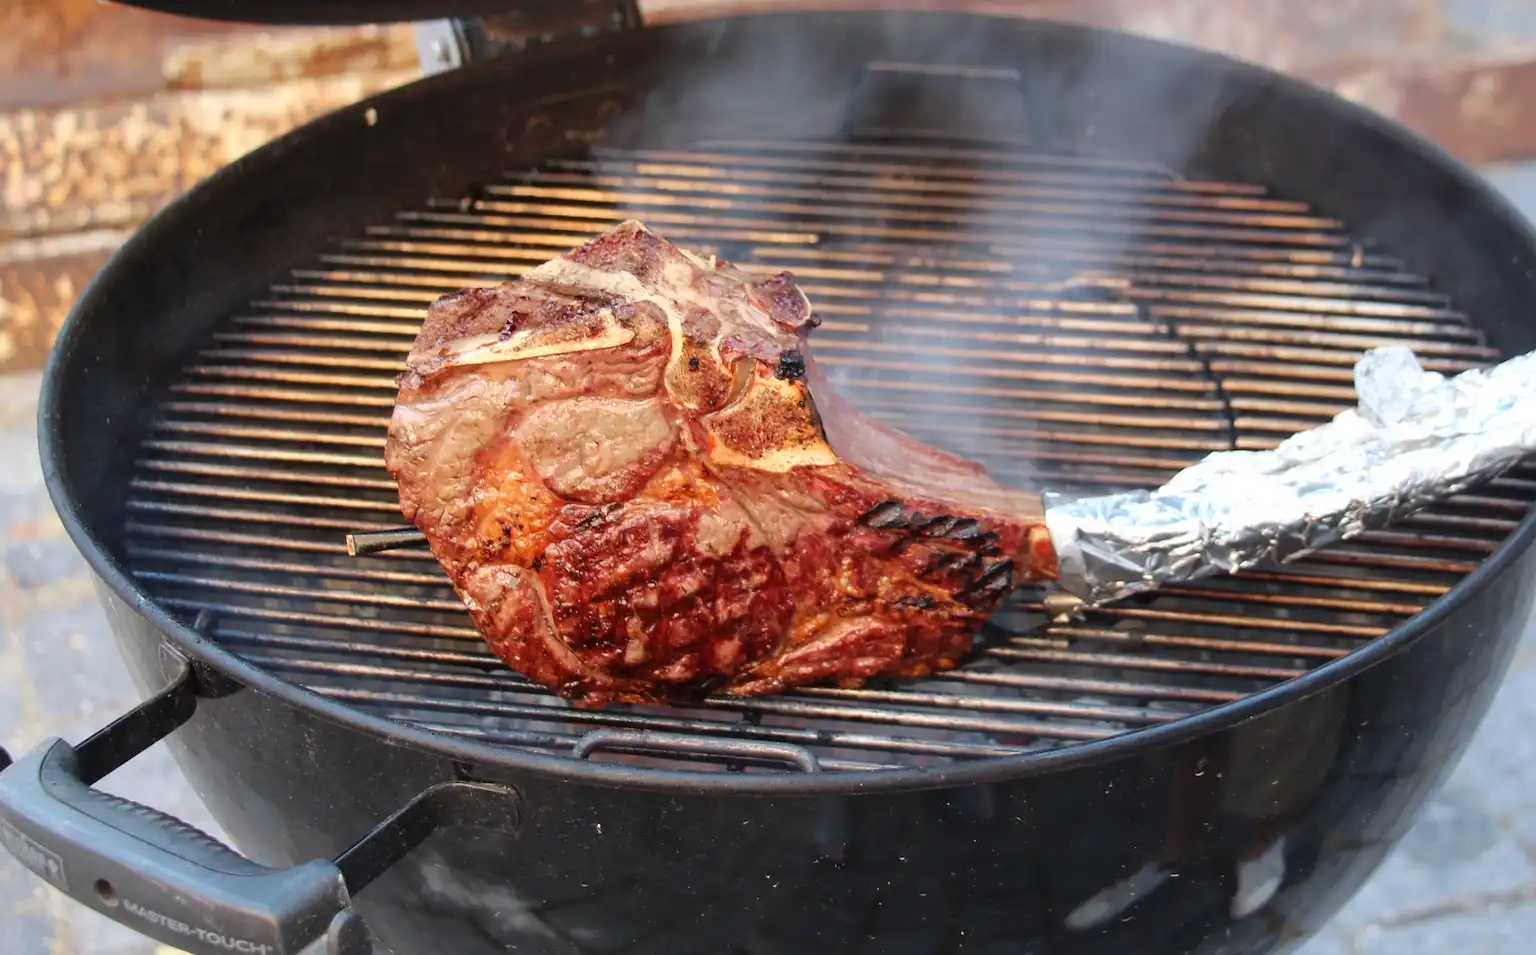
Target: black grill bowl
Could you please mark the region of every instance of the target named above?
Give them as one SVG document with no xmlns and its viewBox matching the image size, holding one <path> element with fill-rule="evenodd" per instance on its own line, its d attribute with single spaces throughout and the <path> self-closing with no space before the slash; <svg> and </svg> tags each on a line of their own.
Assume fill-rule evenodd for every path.
<svg viewBox="0 0 1536 955">
<path fill-rule="evenodd" d="M 566 44 L 429 78 L 308 125 L 226 168 L 155 218 L 100 272 L 65 326 L 45 379 L 40 425 L 48 484 L 65 524 L 99 576 L 101 596 L 139 686 L 159 691 L 189 657 L 194 675 L 148 725 L 167 730 L 179 763 L 244 854 L 272 867 L 335 857 L 428 787 L 467 779 L 506 786 L 476 828 L 442 825 L 353 901 L 387 951 L 666 953 L 1263 953 L 1309 936 L 1366 879 L 1455 761 L 1497 687 L 1536 596 L 1528 471 L 1394 530 L 1282 572 L 1167 594 L 1079 623 L 1046 626 L 1027 596 L 1011 608 L 962 674 L 924 684 L 802 693 L 758 706 L 715 700 L 685 714 L 617 709 L 580 719 L 493 665 L 425 561 L 404 554 L 352 562 L 337 553 L 342 531 L 398 523 L 373 458 L 414 314 L 453 285 L 500 280 L 631 213 L 683 244 L 802 274 L 828 318 L 824 353 L 855 400 L 1018 480 L 1091 490 L 1153 484 L 1210 449 L 1265 446 L 1350 404 L 1348 365 L 1371 344 L 1404 340 L 1448 372 L 1536 348 L 1536 246 L 1521 219 L 1465 168 L 1377 117 L 1293 81 L 1202 53 L 1082 28 L 944 14 L 779 15 L 683 24 Z M 1179 875 L 1101 925 L 1069 925 L 1080 902 L 1164 855 Z M 1283 834 L 1286 869 L 1280 892 L 1254 915 L 1232 914 L 1238 861 Z M 104 770 L 145 742 L 126 729 L 82 747 L 83 762 Z M 392 856 L 375 840 L 341 867 L 356 891 Z M 138 925 L 101 892 L 96 907 Z"/>
</svg>

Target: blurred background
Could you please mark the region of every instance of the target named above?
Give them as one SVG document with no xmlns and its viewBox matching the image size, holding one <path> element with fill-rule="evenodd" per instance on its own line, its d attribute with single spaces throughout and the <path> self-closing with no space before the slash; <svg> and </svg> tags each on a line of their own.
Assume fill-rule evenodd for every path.
<svg viewBox="0 0 1536 955">
<path fill-rule="evenodd" d="M 38 371 L 74 298 L 119 243 L 153 213 L 200 179 L 288 129 L 374 92 L 408 82 L 422 71 L 411 25 L 342 29 L 265 29 L 207 23 L 142 12 L 94 0 L 0 0 L 0 462 L 0 622 L 0 742 L 14 751 L 48 734 L 78 740 L 135 700 L 74 549 L 64 537 L 42 490 L 33 422 Z M 1529 215 L 1536 216 L 1536 0 L 930 0 L 892 5 L 1008 13 L 1093 23 L 1212 49 L 1300 76 L 1404 123 L 1487 175 Z M 1457 950 L 1475 955 L 1528 953 L 1536 930 L 1536 642 L 1529 639 L 1471 753 L 1396 855 L 1304 955 L 1406 955 Z M 147 955 L 169 952 L 79 909 L 0 856 L 0 955 Z M 167 756 L 158 751 L 114 777 L 114 789 L 214 828 Z M 839 1 L 651 0 L 640 5 L 650 22 L 733 10 L 861 6 Z"/>
</svg>

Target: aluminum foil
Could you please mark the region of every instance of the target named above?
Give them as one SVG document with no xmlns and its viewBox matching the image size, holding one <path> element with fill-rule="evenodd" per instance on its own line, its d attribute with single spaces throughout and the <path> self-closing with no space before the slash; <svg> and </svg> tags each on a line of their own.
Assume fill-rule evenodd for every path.
<svg viewBox="0 0 1536 955">
<path fill-rule="evenodd" d="M 1409 349 L 1396 345 L 1367 352 L 1354 368 L 1359 405 L 1314 430 L 1297 433 L 1272 450 L 1217 452 L 1181 472 L 1161 488 L 1050 504 L 1045 515 L 1058 555 L 1063 588 L 1089 604 L 1099 604 L 1167 584 L 1282 563 L 1338 541 L 1383 526 L 1420 507 L 1493 478 L 1536 449 L 1536 352 L 1449 378 L 1423 369 Z"/>
</svg>

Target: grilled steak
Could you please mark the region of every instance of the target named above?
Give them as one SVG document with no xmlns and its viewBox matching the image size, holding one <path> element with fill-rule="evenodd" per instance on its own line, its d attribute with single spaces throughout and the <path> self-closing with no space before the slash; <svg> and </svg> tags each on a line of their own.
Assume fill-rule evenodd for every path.
<svg viewBox="0 0 1536 955">
<path fill-rule="evenodd" d="M 843 405 L 806 351 L 806 333 L 819 322 L 789 273 L 764 278 L 679 249 L 636 222 L 627 223 L 505 286 L 450 294 L 432 305 L 402 375 L 386 452 L 404 515 L 424 533 L 492 650 L 515 670 L 581 704 L 678 701 L 712 690 L 761 695 L 816 681 L 854 687 L 877 675 L 920 675 L 954 666 L 969 651 L 974 632 L 1015 584 L 1055 575 L 1054 559 L 1039 497 L 1006 489 L 966 460 L 936 451 Z"/>
</svg>

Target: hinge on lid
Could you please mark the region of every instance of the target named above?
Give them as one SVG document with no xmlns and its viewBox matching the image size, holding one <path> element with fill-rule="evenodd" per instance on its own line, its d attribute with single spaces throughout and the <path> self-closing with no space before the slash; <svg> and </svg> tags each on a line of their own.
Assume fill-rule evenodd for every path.
<svg viewBox="0 0 1536 955">
<path fill-rule="evenodd" d="M 417 47 L 424 73 L 434 73 L 493 57 L 523 51 L 542 43 L 637 28 L 643 24 L 637 0 L 517 0 L 513 11 L 478 18 L 431 21 L 418 24 L 416 28 Z"/>
</svg>

